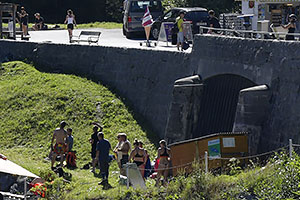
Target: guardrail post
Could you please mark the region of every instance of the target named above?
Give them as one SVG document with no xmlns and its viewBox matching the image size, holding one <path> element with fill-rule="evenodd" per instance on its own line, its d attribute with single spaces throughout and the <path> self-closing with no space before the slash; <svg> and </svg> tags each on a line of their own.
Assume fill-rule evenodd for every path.
<svg viewBox="0 0 300 200">
<path fill-rule="evenodd" d="M 127 182 L 126 181 L 127 185 L 127 189 L 129 189 L 129 168 L 128 164 L 124 165 L 126 166 L 126 170 Z"/>
<path fill-rule="evenodd" d="M 292 158 L 292 154 L 293 148 L 292 139 L 289 139 L 289 154 L 290 160 Z"/>
<path fill-rule="evenodd" d="M 205 173 L 208 173 L 208 153 L 209 152 L 205 151 Z"/>
</svg>

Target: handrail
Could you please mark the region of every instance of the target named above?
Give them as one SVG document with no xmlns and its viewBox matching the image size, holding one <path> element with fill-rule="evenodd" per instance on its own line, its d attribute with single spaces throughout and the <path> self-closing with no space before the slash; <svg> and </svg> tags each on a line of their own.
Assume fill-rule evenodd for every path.
<svg viewBox="0 0 300 200">
<path fill-rule="evenodd" d="M 204 30 L 213 30 L 218 31 L 222 33 L 221 35 L 228 35 L 228 32 L 234 33 L 249 34 L 250 34 L 251 38 L 253 38 L 253 34 L 260 34 L 264 39 L 264 35 L 273 35 L 271 34 L 280 35 L 288 35 L 299 36 L 300 38 L 300 33 L 295 33 L 277 32 L 272 32 L 262 31 L 250 30 L 232 29 L 213 28 L 211 27 L 201 26 L 199 27 L 200 31 L 199 30 L 200 34 L 204 34 Z"/>
</svg>

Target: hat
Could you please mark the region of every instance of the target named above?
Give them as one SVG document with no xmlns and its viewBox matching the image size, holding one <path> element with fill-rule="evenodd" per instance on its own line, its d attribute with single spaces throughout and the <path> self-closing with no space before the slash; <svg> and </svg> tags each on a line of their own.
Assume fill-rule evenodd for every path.
<svg viewBox="0 0 300 200">
<path fill-rule="evenodd" d="M 293 18 L 297 19 L 297 16 L 295 14 L 291 14 L 290 13 L 289 18 Z"/>
<path fill-rule="evenodd" d="M 126 137 L 127 136 L 126 133 L 118 133 L 117 137 L 118 136 L 125 136 Z"/>
<path fill-rule="evenodd" d="M 64 127 L 68 124 L 64 121 L 61 121 L 60 124 L 61 127 Z"/>
</svg>

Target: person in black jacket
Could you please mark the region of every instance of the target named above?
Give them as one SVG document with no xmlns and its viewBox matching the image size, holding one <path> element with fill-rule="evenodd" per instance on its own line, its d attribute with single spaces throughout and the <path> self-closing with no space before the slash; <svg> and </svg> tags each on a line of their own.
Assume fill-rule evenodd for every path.
<svg viewBox="0 0 300 200">
<path fill-rule="evenodd" d="M 219 20 L 216 16 L 215 18 L 215 12 L 212 10 L 211 10 L 208 12 L 209 16 L 208 23 L 208 27 L 215 28 L 220 28 L 220 25 Z M 209 28 L 208 33 L 216 33 L 219 31 L 210 29 Z"/>
</svg>

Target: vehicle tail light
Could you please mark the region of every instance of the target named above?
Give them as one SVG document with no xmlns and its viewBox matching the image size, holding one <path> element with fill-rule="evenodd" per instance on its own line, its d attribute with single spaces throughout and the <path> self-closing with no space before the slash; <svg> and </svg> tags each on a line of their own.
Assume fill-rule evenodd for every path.
<svg viewBox="0 0 300 200">
<path fill-rule="evenodd" d="M 132 19 L 129 15 L 128 18 L 128 22 L 132 22 Z"/>
</svg>

